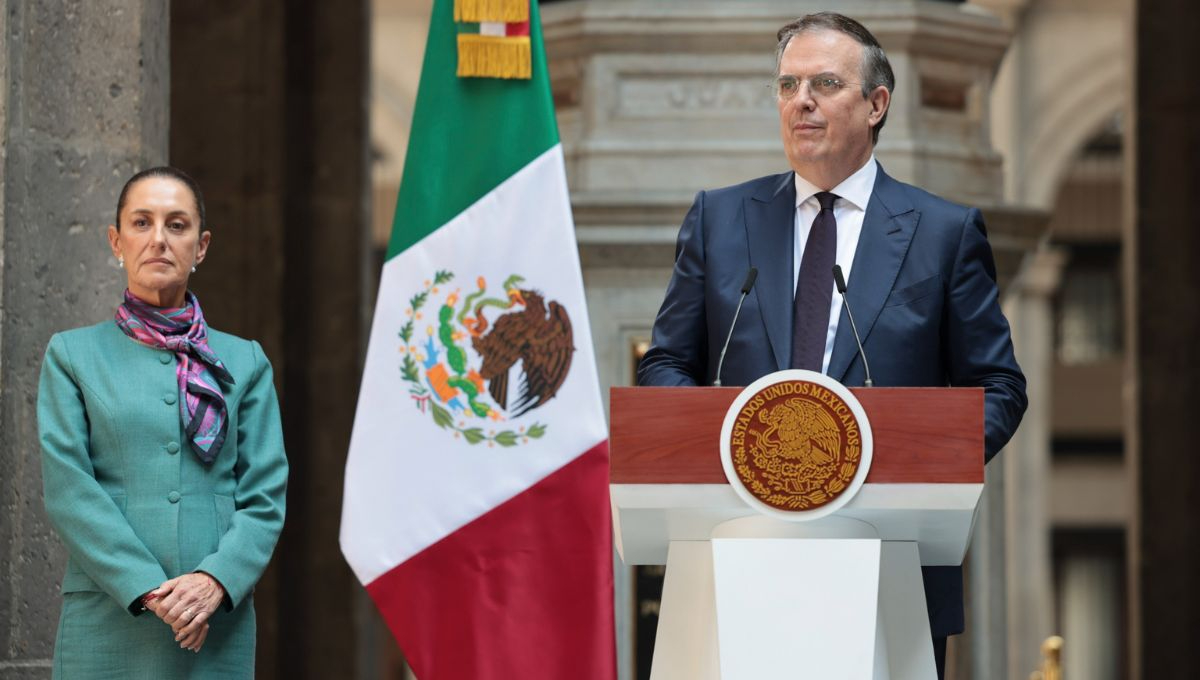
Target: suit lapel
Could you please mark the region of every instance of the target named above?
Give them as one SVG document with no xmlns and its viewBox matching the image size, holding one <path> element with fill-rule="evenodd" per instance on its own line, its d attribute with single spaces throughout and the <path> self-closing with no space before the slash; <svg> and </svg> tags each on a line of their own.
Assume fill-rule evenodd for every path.
<svg viewBox="0 0 1200 680">
<path fill-rule="evenodd" d="M 882 308 L 894 285 L 916 229 L 920 216 L 914 209 L 901 184 L 884 173 L 880 166 L 866 212 L 847 287 L 847 298 L 865 345 Z M 827 375 L 839 381 L 843 380 L 857 351 L 851 326 L 843 305 Z"/>
<path fill-rule="evenodd" d="M 779 369 L 786 369 L 790 361 L 793 308 L 793 284 L 795 185 L 792 172 L 780 174 L 778 181 L 768 185 L 759 193 L 744 199 L 745 222 L 751 265 L 759 270 L 755 291 L 769 341 Z"/>
</svg>

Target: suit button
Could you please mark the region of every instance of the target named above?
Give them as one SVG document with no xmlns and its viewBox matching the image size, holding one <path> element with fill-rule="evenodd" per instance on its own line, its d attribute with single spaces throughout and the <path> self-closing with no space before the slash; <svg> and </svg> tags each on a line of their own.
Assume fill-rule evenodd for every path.
<svg viewBox="0 0 1200 680">
<path fill-rule="evenodd" d="M 159 357 L 160 362 L 165 365 L 171 362 L 171 355 L 167 353 L 161 353 Z"/>
<path fill-rule="evenodd" d="M 163 398 L 164 403 L 168 405 L 174 405 L 176 402 L 176 396 L 173 394 L 169 394 Z"/>
<path fill-rule="evenodd" d="M 167 499 L 170 503 L 174 504 L 179 502 L 181 498 L 181 494 L 176 491 L 172 491 L 167 495 Z"/>
<path fill-rule="evenodd" d="M 173 455 L 178 453 L 180 449 L 179 443 L 173 442 L 169 442 L 165 447 L 166 452 Z"/>
</svg>

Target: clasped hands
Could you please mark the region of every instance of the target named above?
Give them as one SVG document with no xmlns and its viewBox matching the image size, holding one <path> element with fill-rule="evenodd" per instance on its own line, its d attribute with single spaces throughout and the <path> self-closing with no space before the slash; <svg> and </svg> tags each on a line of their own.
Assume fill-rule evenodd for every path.
<svg viewBox="0 0 1200 680">
<path fill-rule="evenodd" d="M 182 648 L 198 653 L 206 638 L 209 627 L 208 620 L 223 600 L 225 593 L 223 586 L 213 577 L 203 572 L 194 572 L 168 580 L 147 594 L 143 600 L 145 607 L 156 615 L 175 632 L 175 639 Z"/>
</svg>

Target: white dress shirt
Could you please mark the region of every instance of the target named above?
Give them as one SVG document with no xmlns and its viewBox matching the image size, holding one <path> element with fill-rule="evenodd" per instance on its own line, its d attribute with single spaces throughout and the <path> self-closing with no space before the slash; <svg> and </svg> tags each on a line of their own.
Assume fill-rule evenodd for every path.
<svg viewBox="0 0 1200 680">
<path fill-rule="evenodd" d="M 838 196 L 833 208 L 837 226 L 835 263 L 841 267 L 845 279 L 849 281 L 853 262 L 862 228 L 866 209 L 873 190 L 877 174 L 877 166 L 873 154 L 866 164 L 830 191 Z M 793 297 L 806 244 L 813 222 L 821 209 L 815 196 L 821 190 L 795 172 L 796 197 L 793 278 Z M 835 286 L 832 296 L 829 321 L 821 371 L 827 373 L 839 322 L 842 299 Z"/>
</svg>

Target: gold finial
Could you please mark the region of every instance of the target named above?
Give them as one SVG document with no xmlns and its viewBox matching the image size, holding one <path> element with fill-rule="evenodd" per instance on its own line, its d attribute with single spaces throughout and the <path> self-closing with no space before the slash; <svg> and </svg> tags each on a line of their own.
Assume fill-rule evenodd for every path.
<svg viewBox="0 0 1200 680">
<path fill-rule="evenodd" d="M 1061 657 L 1064 640 L 1061 636 L 1054 635 L 1046 639 L 1041 646 L 1041 651 L 1043 659 L 1041 669 L 1030 674 L 1030 680 L 1062 680 L 1062 672 Z"/>
</svg>

